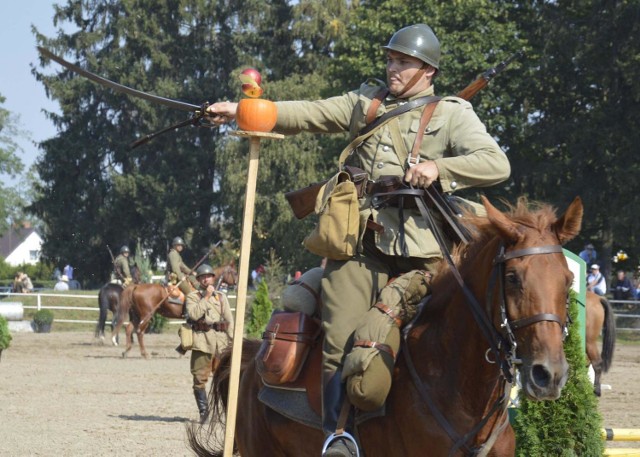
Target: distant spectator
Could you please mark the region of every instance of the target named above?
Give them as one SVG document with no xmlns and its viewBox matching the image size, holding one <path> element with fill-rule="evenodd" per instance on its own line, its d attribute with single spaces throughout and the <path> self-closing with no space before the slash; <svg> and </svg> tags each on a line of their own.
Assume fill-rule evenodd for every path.
<svg viewBox="0 0 640 457">
<path fill-rule="evenodd" d="M 52 278 L 50 278 L 56 281 L 59 281 L 61 274 L 62 274 L 59 268 L 56 267 L 53 272 L 52 274 Z"/>
<path fill-rule="evenodd" d="M 24 285 L 22 281 L 22 272 L 17 272 L 14 277 L 14 279 L 12 287 L 12 293 L 23 293 L 24 291 Z"/>
<path fill-rule="evenodd" d="M 606 283 L 604 276 L 600 272 L 600 266 L 594 263 L 591 267 L 591 272 L 587 277 L 587 289 L 590 290 L 599 295 L 604 296 L 607 290 Z"/>
<path fill-rule="evenodd" d="M 21 280 L 23 287 L 23 292 L 25 293 L 29 293 L 33 292 L 34 287 L 31 280 L 27 274 L 26 273 L 22 273 Z"/>
<path fill-rule="evenodd" d="M 68 280 L 71 281 L 73 280 L 73 274 L 74 270 L 72 266 L 69 264 L 67 264 L 63 269 L 63 274 L 67 276 Z"/>
<path fill-rule="evenodd" d="M 68 279 L 66 275 L 61 275 L 60 280 L 56 283 L 54 287 L 54 291 L 67 291 L 69 290 Z"/>
<path fill-rule="evenodd" d="M 587 245 L 586 243 L 584 250 L 579 253 L 579 257 L 583 259 L 586 263 L 587 265 L 591 265 L 596 263 L 597 261 L 597 253 L 594 248 L 593 244 L 589 243 Z"/>
<path fill-rule="evenodd" d="M 629 300 L 633 298 L 633 287 L 631 282 L 622 269 L 617 272 L 617 278 L 613 283 L 611 288 L 613 292 L 613 296 L 614 300 Z"/>
</svg>

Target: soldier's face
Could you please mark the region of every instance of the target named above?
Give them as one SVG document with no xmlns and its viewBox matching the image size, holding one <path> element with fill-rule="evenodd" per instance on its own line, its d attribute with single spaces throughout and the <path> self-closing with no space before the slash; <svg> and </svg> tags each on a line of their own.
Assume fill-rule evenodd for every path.
<svg viewBox="0 0 640 457">
<path fill-rule="evenodd" d="M 386 66 L 387 80 L 387 84 L 391 93 L 395 95 L 401 92 L 416 73 L 424 64 L 422 61 L 416 58 L 396 51 L 389 50 L 387 53 L 387 62 Z M 422 78 L 411 88 L 402 97 L 409 97 L 418 93 L 428 88 L 431 84 L 432 77 L 435 70 L 432 67 L 428 66 L 426 71 Z"/>
<path fill-rule="evenodd" d="M 201 285 L 201 286 L 205 288 L 210 285 L 213 285 L 214 281 L 215 275 L 211 274 L 205 274 L 203 275 L 202 275 L 197 278 Z"/>
</svg>

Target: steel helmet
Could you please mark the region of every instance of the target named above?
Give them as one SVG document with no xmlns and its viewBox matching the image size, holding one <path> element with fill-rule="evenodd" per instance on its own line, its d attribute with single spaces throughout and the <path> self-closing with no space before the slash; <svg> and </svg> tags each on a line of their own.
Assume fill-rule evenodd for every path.
<svg viewBox="0 0 640 457">
<path fill-rule="evenodd" d="M 172 246 L 181 245 L 183 245 L 184 247 L 185 243 L 184 241 L 181 237 L 177 236 L 179 237 L 175 237 L 172 242 Z"/>
<path fill-rule="evenodd" d="M 197 278 L 203 275 L 210 274 L 215 276 L 215 273 L 213 269 L 210 265 L 206 264 L 201 264 L 196 271 L 196 276 Z"/>
<path fill-rule="evenodd" d="M 439 70 L 440 50 L 440 45 L 438 40 L 431 28 L 425 24 L 416 24 L 398 30 L 391 38 L 386 46 L 383 46 L 384 49 L 400 52 L 419 59 Z"/>
<path fill-rule="evenodd" d="M 120 250 L 120 254 L 129 253 L 130 253 L 130 250 L 128 246 L 124 245 L 123 245 Z"/>
</svg>

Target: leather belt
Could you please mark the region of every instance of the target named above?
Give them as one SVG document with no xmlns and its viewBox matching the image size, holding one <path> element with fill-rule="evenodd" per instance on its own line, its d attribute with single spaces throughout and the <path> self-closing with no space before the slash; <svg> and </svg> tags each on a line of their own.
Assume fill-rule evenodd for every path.
<svg viewBox="0 0 640 457">
<path fill-rule="evenodd" d="M 216 322 L 212 324 L 208 324 L 202 321 L 188 321 L 194 331 L 198 331 L 205 332 L 212 330 L 222 332 L 226 332 L 229 326 L 229 323 L 225 321 Z"/>
</svg>

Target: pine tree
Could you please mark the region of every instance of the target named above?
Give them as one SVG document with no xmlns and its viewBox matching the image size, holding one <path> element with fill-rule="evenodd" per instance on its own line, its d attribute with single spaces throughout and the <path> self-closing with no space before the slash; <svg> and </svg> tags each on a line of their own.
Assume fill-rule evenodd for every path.
<svg viewBox="0 0 640 457">
<path fill-rule="evenodd" d="M 260 338 L 271 316 L 273 310 L 273 306 L 269 296 L 269 290 L 267 282 L 263 280 L 259 283 L 254 300 L 251 307 L 246 329 L 247 336 L 251 337 Z"/>
</svg>

